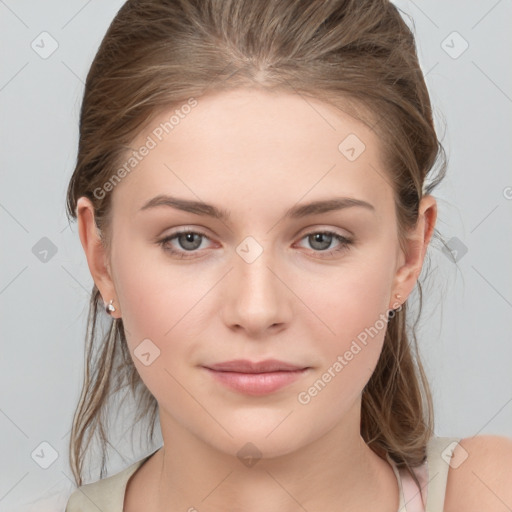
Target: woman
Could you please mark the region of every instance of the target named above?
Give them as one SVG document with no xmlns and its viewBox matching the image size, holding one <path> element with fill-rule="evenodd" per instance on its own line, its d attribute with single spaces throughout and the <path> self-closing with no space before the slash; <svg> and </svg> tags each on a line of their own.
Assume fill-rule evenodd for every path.
<svg viewBox="0 0 512 512">
<path fill-rule="evenodd" d="M 71 464 L 79 489 L 70 497 L 66 512 L 97 510 L 161 512 L 179 510 L 387 510 L 503 510 L 512 504 L 510 488 L 512 441 L 503 437 L 447 438 L 434 436 L 431 396 L 421 363 L 409 343 L 417 338 L 406 329 L 407 300 L 418 280 L 437 217 L 436 201 L 430 193 L 444 176 L 443 152 L 433 126 L 430 100 L 418 62 L 413 37 L 396 8 L 388 1 L 146 0 L 125 3 L 108 29 L 88 75 L 81 115 L 78 161 L 68 189 L 68 214 L 78 220 L 80 237 L 95 284 L 91 298 L 86 377 L 71 436 Z M 101 417 L 109 408 L 109 398 L 127 383 L 137 399 L 139 418 L 150 418 L 151 433 L 158 413 L 164 446 L 116 475 L 83 486 L 82 469 L 91 434 L 98 433 L 105 449 L 107 439 Z M 98 305 L 112 317 L 111 328 L 94 352 Z M 438 175 L 427 181 L 440 159 Z"/>
</svg>

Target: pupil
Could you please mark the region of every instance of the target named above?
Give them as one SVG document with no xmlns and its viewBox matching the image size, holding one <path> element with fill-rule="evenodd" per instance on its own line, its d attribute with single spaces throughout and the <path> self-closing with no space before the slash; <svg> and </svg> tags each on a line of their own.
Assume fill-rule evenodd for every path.
<svg viewBox="0 0 512 512">
<path fill-rule="evenodd" d="M 318 233 L 314 235 L 313 234 L 313 239 L 314 243 L 327 244 L 322 247 L 323 248 L 317 247 L 317 249 L 324 250 L 329 246 L 330 242 L 330 238 L 332 238 L 332 235 L 330 235 L 323 233 Z"/>
</svg>

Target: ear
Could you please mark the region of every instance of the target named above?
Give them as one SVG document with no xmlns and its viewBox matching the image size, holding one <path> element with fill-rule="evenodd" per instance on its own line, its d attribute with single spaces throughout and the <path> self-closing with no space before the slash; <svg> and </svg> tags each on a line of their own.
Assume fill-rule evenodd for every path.
<svg viewBox="0 0 512 512">
<path fill-rule="evenodd" d="M 113 298 L 116 311 L 112 312 L 111 316 L 118 319 L 121 315 L 119 303 L 115 300 L 117 296 L 111 275 L 107 252 L 101 240 L 99 231 L 96 225 L 94 215 L 94 207 L 88 197 L 83 196 L 78 199 L 77 204 L 77 214 L 79 235 L 87 260 L 89 269 L 95 283 L 102 296 L 104 303 L 108 303 Z"/>
<path fill-rule="evenodd" d="M 421 272 L 428 245 L 432 237 L 437 217 L 437 203 L 434 197 L 430 195 L 426 195 L 420 201 L 417 224 L 407 233 L 406 252 L 400 250 L 401 258 L 400 256 L 401 265 L 398 269 L 395 275 L 393 293 L 399 293 L 402 298 L 398 301 L 394 297 L 392 308 L 396 308 L 405 301 L 412 291 Z"/>
</svg>

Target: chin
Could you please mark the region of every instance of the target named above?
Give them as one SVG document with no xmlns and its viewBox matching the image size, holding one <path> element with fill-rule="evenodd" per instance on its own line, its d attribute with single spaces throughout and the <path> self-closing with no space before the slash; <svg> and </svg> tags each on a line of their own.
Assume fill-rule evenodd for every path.
<svg viewBox="0 0 512 512">
<path fill-rule="evenodd" d="M 258 425 L 256 419 L 250 427 L 245 424 L 245 428 L 231 424 L 229 431 L 232 437 L 222 429 L 217 429 L 216 435 L 212 438 L 210 430 L 199 436 L 214 449 L 239 459 L 245 464 L 244 460 L 261 459 L 271 459 L 288 455 L 300 449 L 314 440 L 302 436 L 299 427 L 286 418 L 285 422 L 290 421 L 287 427 L 280 423 L 287 414 L 283 414 L 278 421 L 272 422 L 272 427 Z"/>
</svg>

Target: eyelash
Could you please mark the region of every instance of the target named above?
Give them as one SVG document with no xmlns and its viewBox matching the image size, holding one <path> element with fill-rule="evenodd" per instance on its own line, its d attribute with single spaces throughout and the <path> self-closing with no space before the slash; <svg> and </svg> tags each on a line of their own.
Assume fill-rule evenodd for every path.
<svg viewBox="0 0 512 512">
<path fill-rule="evenodd" d="M 172 255 L 179 257 L 181 259 L 191 259 L 199 257 L 191 255 L 196 253 L 197 249 L 193 251 L 181 251 L 171 248 L 166 247 L 166 244 L 172 240 L 183 234 L 196 234 L 205 238 L 209 238 L 206 234 L 200 231 L 196 231 L 187 229 L 182 229 L 184 230 L 177 231 L 157 242 L 164 250 Z M 316 250 L 312 252 L 324 254 L 328 256 L 332 256 L 347 250 L 353 242 L 353 240 L 340 235 L 332 231 L 313 231 L 304 235 L 301 240 L 307 237 L 318 234 L 331 235 L 341 244 L 339 248 L 332 250 L 324 250 L 322 251 Z M 319 258 L 324 258 L 327 256 L 322 256 Z"/>
</svg>

